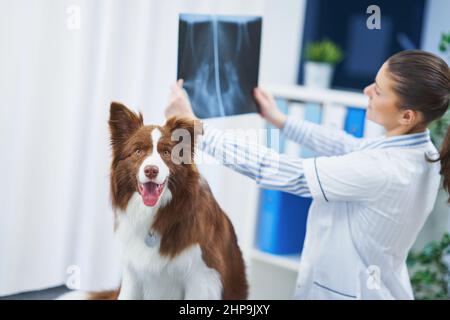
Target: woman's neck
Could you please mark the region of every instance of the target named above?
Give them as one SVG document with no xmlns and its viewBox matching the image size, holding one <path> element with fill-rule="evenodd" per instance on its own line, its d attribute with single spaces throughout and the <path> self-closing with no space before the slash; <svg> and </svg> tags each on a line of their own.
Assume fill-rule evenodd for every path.
<svg viewBox="0 0 450 320">
<path fill-rule="evenodd" d="M 408 129 L 408 128 L 401 127 L 397 127 L 389 130 L 385 128 L 386 130 L 386 137 L 398 136 L 399 135 L 413 134 L 418 133 L 425 132 L 427 128 L 425 125 L 425 127 L 421 126 L 422 127 L 412 128 Z"/>
</svg>

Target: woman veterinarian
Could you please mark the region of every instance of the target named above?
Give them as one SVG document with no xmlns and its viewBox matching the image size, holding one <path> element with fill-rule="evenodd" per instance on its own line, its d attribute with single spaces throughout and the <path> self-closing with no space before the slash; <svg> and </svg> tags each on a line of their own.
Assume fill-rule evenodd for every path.
<svg viewBox="0 0 450 320">
<path fill-rule="evenodd" d="M 266 91 L 256 88 L 254 94 L 264 118 L 279 128 L 286 137 L 322 155 L 312 159 L 301 159 L 281 155 L 270 149 L 251 145 L 204 124 L 204 134 L 199 148 L 218 159 L 248 157 L 253 161 L 236 161 L 224 164 L 253 179 L 263 188 L 275 189 L 313 198 L 308 217 L 306 237 L 300 263 L 295 298 L 306 299 L 414 299 L 406 265 L 407 254 L 434 205 L 440 183 L 441 172 L 446 191 L 450 186 L 450 130 L 448 129 L 440 155 L 432 143 L 427 126 L 430 122 L 443 116 L 448 109 L 450 97 L 450 74 L 448 65 L 439 57 L 423 51 L 403 51 L 389 58 L 379 70 L 374 83 L 365 88 L 364 92 L 369 98 L 367 118 L 383 126 L 386 132 L 386 136 L 376 139 L 359 139 L 340 131 L 304 121 L 293 121 L 278 110 L 273 98 Z M 184 93 L 181 79 L 172 88 L 171 97 L 166 110 L 166 117 L 174 115 L 196 118 Z"/>
</svg>

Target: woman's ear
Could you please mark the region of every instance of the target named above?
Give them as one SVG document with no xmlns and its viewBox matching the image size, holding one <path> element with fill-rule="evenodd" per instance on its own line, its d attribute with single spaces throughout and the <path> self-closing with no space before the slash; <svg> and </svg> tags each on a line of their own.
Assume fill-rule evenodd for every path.
<svg viewBox="0 0 450 320">
<path fill-rule="evenodd" d="M 418 111 L 411 109 L 403 109 L 405 110 L 401 110 L 400 124 L 404 126 L 413 127 L 419 123 L 420 121 L 420 116 L 418 112 Z"/>
<path fill-rule="evenodd" d="M 109 124 L 111 144 L 114 151 L 118 151 L 121 145 L 136 131 L 143 125 L 143 118 L 141 113 L 137 114 L 133 112 L 124 105 L 116 102 L 112 102 L 110 108 L 110 113 Z"/>
</svg>

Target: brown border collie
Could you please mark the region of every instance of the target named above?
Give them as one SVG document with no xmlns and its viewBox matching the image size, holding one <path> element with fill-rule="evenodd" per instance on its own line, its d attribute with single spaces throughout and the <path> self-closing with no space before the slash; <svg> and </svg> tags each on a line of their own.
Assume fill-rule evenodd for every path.
<svg viewBox="0 0 450 320">
<path fill-rule="evenodd" d="M 248 287 L 245 272 L 245 266 L 232 224 L 215 199 L 207 183 L 201 176 L 193 161 L 196 138 L 202 131 L 200 122 L 192 119 L 174 118 L 168 119 L 164 126 L 144 125 L 142 114 L 136 114 L 123 105 L 113 102 L 111 106 L 109 123 L 112 149 L 112 160 L 110 181 L 112 204 L 115 214 L 115 230 L 122 247 L 123 276 L 120 289 L 115 291 L 88 294 L 89 299 L 247 299 Z"/>
</svg>

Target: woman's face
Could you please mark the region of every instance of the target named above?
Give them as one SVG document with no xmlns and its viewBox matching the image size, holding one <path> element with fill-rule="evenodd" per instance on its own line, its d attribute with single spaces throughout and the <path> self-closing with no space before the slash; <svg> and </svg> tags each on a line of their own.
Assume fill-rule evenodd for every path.
<svg viewBox="0 0 450 320">
<path fill-rule="evenodd" d="M 366 115 L 367 119 L 371 120 L 383 126 L 388 131 L 389 131 L 401 125 L 401 120 L 403 113 L 399 107 L 399 100 L 393 89 L 393 85 L 394 83 L 388 73 L 387 63 L 385 63 L 378 72 L 374 83 L 368 86 L 364 90 L 364 94 L 369 97 L 369 102 Z"/>
</svg>

